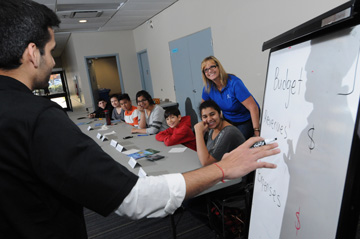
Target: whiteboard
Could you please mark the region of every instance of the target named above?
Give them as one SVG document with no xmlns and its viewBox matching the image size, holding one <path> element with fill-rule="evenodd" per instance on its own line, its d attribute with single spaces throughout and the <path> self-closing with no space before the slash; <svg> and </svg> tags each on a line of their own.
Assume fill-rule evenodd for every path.
<svg viewBox="0 0 360 239">
<path fill-rule="evenodd" d="M 302 238 L 306 239 L 317 238 L 335 238 L 338 222 L 351 146 L 359 103 L 360 86 L 359 69 L 360 27 L 356 26 L 270 53 L 262 114 L 261 136 L 265 138 L 273 138 L 277 137 L 281 153 L 263 160 L 278 164 L 276 169 L 258 169 L 256 173 L 250 224 L 249 238 L 253 239 Z"/>
</svg>

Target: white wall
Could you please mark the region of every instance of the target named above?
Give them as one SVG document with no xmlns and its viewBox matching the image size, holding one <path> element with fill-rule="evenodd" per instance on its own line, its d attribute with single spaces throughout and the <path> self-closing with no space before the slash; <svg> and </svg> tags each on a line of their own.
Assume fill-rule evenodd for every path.
<svg viewBox="0 0 360 239">
<path fill-rule="evenodd" d="M 345 0 L 303 0 L 299 1 L 279 0 L 222 0 L 179 0 L 179 1 L 152 19 L 153 29 L 146 23 L 134 30 L 135 47 L 137 52 L 147 48 L 155 97 L 166 98 L 176 101 L 168 42 L 180 38 L 210 27 L 212 31 L 214 54 L 222 63 L 226 71 L 234 74 L 241 78 L 258 101 L 262 105 L 268 56 L 269 51 L 261 52 L 263 42 L 268 40 L 321 14 L 346 2 Z"/>
<path fill-rule="evenodd" d="M 79 98 L 75 96 L 74 84 L 72 79 L 76 75 L 79 80 L 79 86 L 81 90 L 82 103 L 91 111 L 93 106 L 92 103 L 92 99 L 88 75 L 86 71 L 85 57 L 88 56 L 118 54 L 124 87 L 123 91 L 129 94 L 131 98 L 135 98 L 136 92 L 141 88 L 141 84 L 136 53 L 135 48 L 133 35 L 132 31 L 115 31 L 113 32 L 97 32 L 93 33 L 87 32 L 72 33 L 62 57 L 62 64 L 67 76 L 72 101 L 73 101 Z"/>
</svg>

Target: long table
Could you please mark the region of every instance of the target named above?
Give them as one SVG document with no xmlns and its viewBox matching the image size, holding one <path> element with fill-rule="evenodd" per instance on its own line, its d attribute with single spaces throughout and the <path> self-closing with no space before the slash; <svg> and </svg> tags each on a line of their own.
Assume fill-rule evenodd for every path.
<svg viewBox="0 0 360 239">
<path fill-rule="evenodd" d="M 196 152 L 189 148 L 180 153 L 170 153 L 169 151 L 173 148 L 186 147 L 182 145 L 165 146 L 165 144 L 156 140 L 155 135 L 139 136 L 140 134 L 131 134 L 132 126 L 120 121 L 108 126 L 106 130 L 102 130 L 106 120 L 92 119 L 81 117 L 83 119 L 77 119 L 73 117 L 73 120 L 85 134 L 94 139 L 102 148 L 108 154 L 119 163 L 135 174 L 139 174 L 140 167 L 144 170 L 147 175 L 152 176 L 173 173 L 183 173 L 197 169 L 202 167 Z M 133 168 L 129 163 L 130 157 L 123 153 L 118 151 L 112 142 L 116 142 L 127 150 L 135 149 L 140 150 L 145 150 L 149 148 L 159 151 L 160 156 L 161 154 L 165 158 L 155 161 L 150 161 L 144 158 L 137 159 L 138 166 Z M 204 194 L 224 188 L 241 182 L 241 178 L 234 180 L 225 180 L 225 183 L 220 182 L 199 194 L 198 196 Z M 170 215 L 170 218 L 173 238 L 176 239 L 176 224 L 174 219 L 174 215 Z M 98 135 L 105 135 L 109 133 L 113 133 L 106 136 L 107 140 L 102 140 Z M 131 138 L 123 139 L 128 136 L 132 136 Z"/>
<path fill-rule="evenodd" d="M 72 119 L 84 133 L 96 141 L 102 148 L 102 149 L 118 162 L 135 174 L 138 175 L 140 168 L 149 176 L 153 176 L 172 173 L 183 173 L 197 169 L 202 167 L 196 152 L 189 148 L 180 153 L 170 153 L 169 151 L 173 148 L 184 148 L 185 146 L 181 145 L 167 146 L 162 142 L 160 142 L 155 139 L 155 135 L 141 136 L 137 136 L 143 134 L 131 134 L 132 126 L 123 122 L 116 122 L 108 126 L 106 130 L 102 130 L 105 120 L 84 118 L 86 119 Z M 129 163 L 130 157 L 123 153 L 118 151 L 115 147 L 111 145 L 112 140 L 116 141 L 116 142 L 127 150 L 133 149 L 144 150 L 150 148 L 161 152 L 157 153 L 165 157 L 164 158 L 156 161 L 150 161 L 145 158 L 136 159 L 138 164 L 135 168 L 131 167 Z M 241 182 L 241 178 L 234 180 L 226 180 L 225 183 L 220 182 L 202 193 L 203 194 L 223 188 Z M 106 136 L 106 141 L 97 137 L 100 135 L 105 135 L 114 131 L 115 133 Z M 132 136 L 132 138 L 124 139 L 127 136 Z M 90 126 L 92 129 L 88 130 Z"/>
</svg>

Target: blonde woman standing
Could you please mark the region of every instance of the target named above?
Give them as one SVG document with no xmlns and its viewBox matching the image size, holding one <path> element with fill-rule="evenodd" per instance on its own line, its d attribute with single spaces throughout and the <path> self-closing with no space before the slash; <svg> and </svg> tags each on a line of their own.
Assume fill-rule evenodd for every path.
<svg viewBox="0 0 360 239">
<path fill-rule="evenodd" d="M 202 95 L 202 100 L 205 101 L 210 99 L 216 102 L 220 107 L 224 116 L 230 123 L 238 128 L 243 134 L 246 140 L 247 139 L 253 136 L 259 136 L 260 131 L 259 120 L 260 110 L 257 102 L 241 80 L 234 75 L 226 73 L 226 72 L 218 59 L 213 56 L 209 56 L 204 59 L 201 64 L 202 76 L 204 84 Z"/>
</svg>

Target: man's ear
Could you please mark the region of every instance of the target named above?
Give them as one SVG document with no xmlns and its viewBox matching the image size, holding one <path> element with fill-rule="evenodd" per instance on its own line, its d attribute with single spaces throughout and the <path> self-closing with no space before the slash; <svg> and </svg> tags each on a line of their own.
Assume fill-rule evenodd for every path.
<svg viewBox="0 0 360 239">
<path fill-rule="evenodd" d="M 28 60 L 30 62 L 34 65 L 35 68 L 37 68 L 39 67 L 40 59 L 40 52 L 35 43 L 29 43 L 26 49 L 25 53 Z"/>
</svg>

